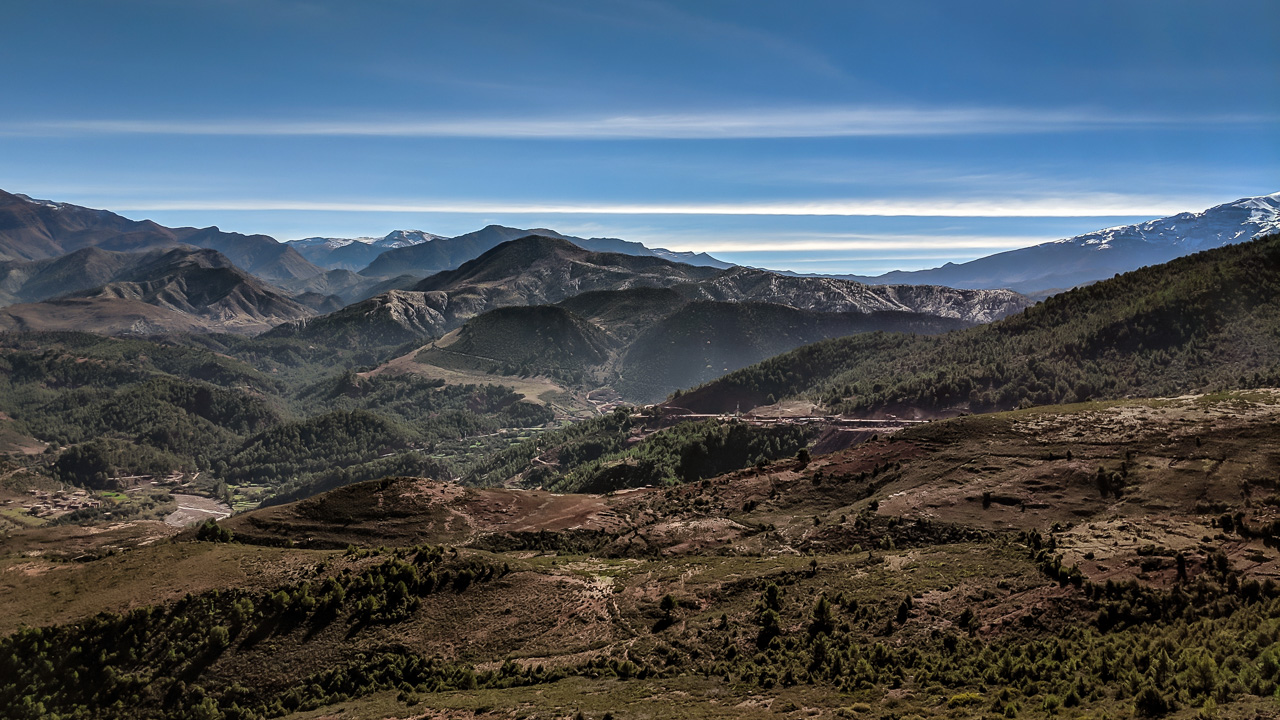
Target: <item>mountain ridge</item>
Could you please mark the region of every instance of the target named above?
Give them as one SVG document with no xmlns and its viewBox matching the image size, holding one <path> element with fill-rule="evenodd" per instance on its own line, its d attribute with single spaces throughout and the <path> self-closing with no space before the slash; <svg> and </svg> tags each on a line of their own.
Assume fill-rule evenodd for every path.
<svg viewBox="0 0 1280 720">
<path fill-rule="evenodd" d="M 1076 236 L 995 254 L 960 264 L 949 263 L 937 268 L 914 271 L 895 271 L 876 276 L 841 275 L 835 276 L 870 284 L 931 284 L 970 289 L 1006 288 L 1034 296 L 1042 296 L 1147 266 L 1164 263 L 1192 252 L 1246 241 L 1280 230 L 1280 193 L 1238 199 L 1197 212 L 1187 212 L 1130 225 L 1110 227 Z"/>
<path fill-rule="evenodd" d="M 882 414 L 919 417 L 1010 409 L 1014 407 L 1156 394 L 1170 395 L 1280 383 L 1280 348 L 1274 337 L 1280 330 L 1280 234 L 1204 251 L 1061 293 L 1004 320 L 937 337 L 857 336 L 815 343 L 730 374 L 671 400 L 672 405 L 701 412 L 718 412 L 773 403 L 777 399 L 804 397 L 831 412 L 874 417 Z"/>
<path fill-rule="evenodd" d="M 0 311 L 5 327 L 27 330 L 95 329 L 106 334 L 211 331 L 256 334 L 287 321 L 314 315 L 315 310 L 238 267 L 218 251 L 179 246 L 171 249 L 128 255 L 129 265 L 99 286 L 72 290 L 41 302 L 20 304 Z M 105 253 L 95 248 L 86 248 L 78 253 Z M 324 308 L 324 298 L 307 298 Z M 147 310 L 138 304 L 153 306 L 165 312 Z M 76 317 L 82 318 L 82 325 L 76 326 Z"/>
<path fill-rule="evenodd" d="M 134 221 L 106 210 L 98 210 L 70 204 L 36 199 L 0 190 L 0 260 L 32 261 L 48 259 L 89 247 L 118 252 L 137 252 L 186 245 L 218 250 L 238 266 L 270 282 L 308 277 L 320 274 L 322 270 L 298 254 L 296 250 L 265 235 L 248 235 L 222 231 L 215 226 L 206 228 L 169 228 L 148 220 Z"/>
</svg>

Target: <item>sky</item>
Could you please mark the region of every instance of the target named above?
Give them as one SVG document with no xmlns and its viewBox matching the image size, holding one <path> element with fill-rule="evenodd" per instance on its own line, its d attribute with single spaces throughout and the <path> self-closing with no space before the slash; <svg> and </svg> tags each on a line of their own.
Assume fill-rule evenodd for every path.
<svg viewBox="0 0 1280 720">
<path fill-rule="evenodd" d="M 400 228 L 454 236 L 491 224 L 551 228 L 573 235 L 619 237 L 669 249 L 706 251 L 731 262 L 805 272 L 869 274 L 937 265 L 1280 190 L 1280 1 L 1255 1 L 895 2 L 707 0 L 455 1 L 156 0 L 72 1 L 0 0 L 0 62 L 8 70 L 0 104 L 0 189 L 106 209 L 172 226 L 216 226 L 279 238 L 379 236 Z"/>
</svg>

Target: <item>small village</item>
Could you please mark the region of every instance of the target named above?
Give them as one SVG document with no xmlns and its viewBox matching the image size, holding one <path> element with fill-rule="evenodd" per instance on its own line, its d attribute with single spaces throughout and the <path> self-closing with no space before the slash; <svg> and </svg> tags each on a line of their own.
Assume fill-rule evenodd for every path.
<svg viewBox="0 0 1280 720">
<path fill-rule="evenodd" d="M 103 501 L 84 489 L 49 491 L 34 489 L 28 492 L 36 500 L 34 504 L 27 505 L 26 513 L 33 517 L 44 519 L 52 519 L 78 510 L 98 508 L 102 506 Z M 8 507 L 17 504 L 13 499 L 4 499 L 3 504 Z"/>
</svg>

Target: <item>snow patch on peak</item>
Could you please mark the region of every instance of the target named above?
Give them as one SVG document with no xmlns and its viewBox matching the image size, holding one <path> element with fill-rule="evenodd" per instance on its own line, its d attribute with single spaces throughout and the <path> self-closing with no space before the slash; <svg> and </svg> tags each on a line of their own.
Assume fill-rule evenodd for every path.
<svg viewBox="0 0 1280 720">
<path fill-rule="evenodd" d="M 56 210 L 60 210 L 64 208 L 65 204 L 43 199 L 32 198 L 32 197 L 19 193 L 15 193 L 14 195 L 19 198 L 28 203 L 50 208 Z"/>
<path fill-rule="evenodd" d="M 1243 199 L 1210 208 L 1201 212 L 1186 212 L 1133 225 L 1112 227 L 1045 244 L 1071 244 L 1100 251 L 1145 245 L 1181 248 L 1186 252 L 1193 252 L 1243 241 L 1280 230 L 1280 193 Z"/>
<path fill-rule="evenodd" d="M 410 246 L 447 238 L 420 230 L 396 230 L 371 243 L 381 247 L 394 248 Z"/>
</svg>

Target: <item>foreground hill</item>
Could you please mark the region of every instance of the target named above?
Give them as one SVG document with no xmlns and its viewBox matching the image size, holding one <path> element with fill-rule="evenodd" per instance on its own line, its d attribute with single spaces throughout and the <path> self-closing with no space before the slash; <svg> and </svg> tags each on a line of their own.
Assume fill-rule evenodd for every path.
<svg viewBox="0 0 1280 720">
<path fill-rule="evenodd" d="M 65 203 L 58 203 L 0 191 L 0 259 L 26 261 L 52 258 L 89 247 L 118 252 L 138 252 L 184 244 L 216 250 L 224 254 L 237 266 L 270 282 L 310 277 L 323 272 L 291 248 L 265 235 L 245 235 L 222 231 L 217 228 L 168 228 L 150 221 L 134 221 L 104 210 L 96 210 Z"/>
<path fill-rule="evenodd" d="M 48 263 L 23 289 L 48 288 L 49 278 L 62 276 L 68 267 L 92 267 L 77 284 L 83 284 L 85 276 L 110 276 L 110 281 L 97 287 L 69 292 L 52 301 L 10 307 L 0 312 L 0 328 L 25 331 L 91 329 L 104 334 L 132 333 L 141 334 L 205 331 L 257 334 L 284 322 L 314 315 L 316 311 L 233 265 L 225 256 L 215 251 L 178 248 L 172 250 L 124 254 L 87 249 Z M 154 312 L 140 307 L 147 304 L 159 310 Z"/>
<path fill-rule="evenodd" d="M 1045 295 L 1200 251 L 1246 241 L 1280 230 L 1280 193 L 1232 201 L 1200 212 L 1187 212 L 1134 225 L 1109 228 L 1066 239 L 997 254 L 965 263 L 918 271 L 897 271 L 874 277 L 850 277 L 855 280 L 875 284 L 921 283 L 963 288 L 1008 288 L 1033 296 Z"/>
<path fill-rule="evenodd" d="M 695 483 L 601 496 L 465 487 L 436 480 L 393 478 L 355 485 L 302 502 L 256 511 L 182 537 L 106 552 L 128 538 L 99 532 L 75 562 L 29 550 L 50 536 L 23 530 L 5 540 L 0 582 L 0 710 L 6 717 L 95 716 L 118 703 L 136 717 L 564 717 L 666 718 L 869 717 L 1269 717 L 1280 678 L 1280 605 L 1274 488 L 1279 393 L 1263 393 L 1051 408 L 931 423 L 833 455 L 776 462 Z"/>
<path fill-rule="evenodd" d="M 1008 409 L 1023 404 L 1043 404 L 1118 397 L 1178 394 L 1200 390 L 1275 383 L 1280 369 L 1280 344 L 1275 341 L 1280 322 L 1280 234 L 1207 251 L 1054 296 L 1019 314 L 992 324 L 936 337 L 864 335 L 819 342 L 731 374 L 672 401 L 676 406 L 715 413 L 753 407 L 777 399 L 802 396 L 834 412 L 873 415 L 881 413 L 913 415 Z"/>
</svg>

